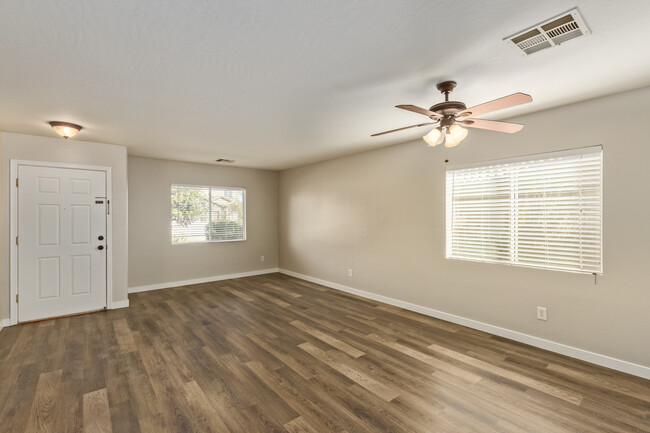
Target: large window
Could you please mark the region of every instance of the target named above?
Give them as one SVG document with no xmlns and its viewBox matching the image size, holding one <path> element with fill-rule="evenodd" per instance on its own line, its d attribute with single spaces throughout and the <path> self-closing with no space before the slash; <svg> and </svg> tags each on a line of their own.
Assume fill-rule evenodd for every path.
<svg viewBox="0 0 650 433">
<path fill-rule="evenodd" d="M 246 239 L 245 202 L 245 188 L 205 186 L 171 185 L 171 234 L 173 243 L 209 242 L 228 241 L 240 241 Z"/>
<path fill-rule="evenodd" d="M 584 149 L 532 156 L 524 159 L 506 160 L 448 170 L 446 174 L 447 192 L 447 228 L 446 253 L 449 258 L 527 266 L 587 273 L 602 273 L 602 148 L 598 146 Z"/>
</svg>

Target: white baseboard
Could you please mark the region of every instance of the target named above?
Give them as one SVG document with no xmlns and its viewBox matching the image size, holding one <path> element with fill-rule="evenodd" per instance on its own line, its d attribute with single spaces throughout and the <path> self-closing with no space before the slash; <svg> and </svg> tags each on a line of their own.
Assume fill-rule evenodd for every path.
<svg viewBox="0 0 650 433">
<path fill-rule="evenodd" d="M 11 323 L 10 319 L 1 319 L 0 322 L 0 331 L 5 327 L 7 327 L 11 325 Z"/>
<path fill-rule="evenodd" d="M 129 301 L 128 299 L 123 301 L 112 302 L 110 307 L 108 308 L 110 309 L 114 309 L 127 308 L 129 305 Z"/>
<path fill-rule="evenodd" d="M 640 365 L 552 341 L 489 324 L 399 300 L 324 280 L 284 269 L 279 269 L 279 272 L 291 276 L 362 297 L 374 300 L 402 308 L 436 318 L 475 329 L 523 343 L 595 364 L 637 376 L 650 380 L 650 367 Z"/>
<path fill-rule="evenodd" d="M 128 289 L 128 293 L 135 293 L 154 290 L 197 284 L 244 277 L 259 275 L 278 272 L 278 268 L 271 268 L 267 269 L 246 272 L 208 277 L 182 281 L 170 282 L 148 285 L 131 287 Z"/>
</svg>

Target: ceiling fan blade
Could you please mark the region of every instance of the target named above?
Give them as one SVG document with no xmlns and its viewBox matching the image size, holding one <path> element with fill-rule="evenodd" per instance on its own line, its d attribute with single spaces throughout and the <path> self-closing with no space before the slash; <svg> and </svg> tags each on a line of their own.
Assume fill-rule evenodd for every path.
<svg viewBox="0 0 650 433">
<path fill-rule="evenodd" d="M 510 95 L 469 108 L 458 113 L 458 117 L 465 116 L 476 116 L 490 112 L 499 110 L 530 102 L 532 102 L 532 98 L 530 95 L 522 93 L 517 93 Z"/>
<path fill-rule="evenodd" d="M 473 119 L 467 119 L 463 121 L 457 122 L 466 127 L 482 129 L 495 131 L 509 133 L 515 133 L 521 130 L 525 126 L 521 124 L 505 122 L 471 118 Z"/>
<path fill-rule="evenodd" d="M 428 122 L 426 123 L 418 124 L 404 127 L 373 134 L 370 136 L 373 137 L 390 133 L 407 129 L 411 128 L 418 127 L 435 124 L 437 122 Z"/>
<path fill-rule="evenodd" d="M 432 116 L 437 118 L 441 118 L 444 117 L 435 112 L 419 107 L 412 105 L 397 105 L 396 108 L 398 108 L 413 112 L 424 115 L 428 117 Z"/>
</svg>

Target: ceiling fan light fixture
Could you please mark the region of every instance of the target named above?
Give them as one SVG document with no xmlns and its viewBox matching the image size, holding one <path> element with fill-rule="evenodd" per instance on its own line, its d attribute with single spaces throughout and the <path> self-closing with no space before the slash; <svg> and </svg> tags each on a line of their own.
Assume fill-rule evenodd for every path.
<svg viewBox="0 0 650 433">
<path fill-rule="evenodd" d="M 423 140 L 427 143 L 429 147 L 433 147 L 441 143 L 444 136 L 441 131 L 440 128 L 434 128 L 434 129 L 424 136 L 423 135 Z"/>
<path fill-rule="evenodd" d="M 65 139 L 72 137 L 78 133 L 82 129 L 82 126 L 67 122 L 53 121 L 48 123 L 55 131 L 58 134 Z"/>
</svg>

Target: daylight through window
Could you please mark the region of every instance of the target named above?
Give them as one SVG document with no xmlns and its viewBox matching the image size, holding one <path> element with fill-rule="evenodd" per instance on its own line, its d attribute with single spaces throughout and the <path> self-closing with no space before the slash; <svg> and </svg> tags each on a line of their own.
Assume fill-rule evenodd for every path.
<svg viewBox="0 0 650 433">
<path fill-rule="evenodd" d="M 597 147 L 533 156 L 526 159 L 506 160 L 470 167 L 448 170 L 446 174 L 447 220 L 446 254 L 449 258 L 518 265 L 587 273 L 602 273 L 602 147 Z"/>
<path fill-rule="evenodd" d="M 171 228 L 172 243 L 210 242 L 227 241 L 240 241 L 246 239 L 245 202 L 245 188 L 177 185 L 171 185 L 171 207 L 172 211 Z"/>
</svg>

